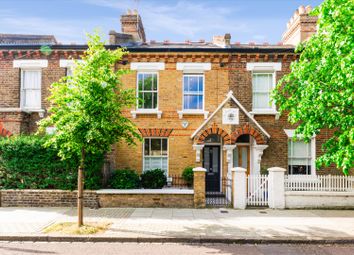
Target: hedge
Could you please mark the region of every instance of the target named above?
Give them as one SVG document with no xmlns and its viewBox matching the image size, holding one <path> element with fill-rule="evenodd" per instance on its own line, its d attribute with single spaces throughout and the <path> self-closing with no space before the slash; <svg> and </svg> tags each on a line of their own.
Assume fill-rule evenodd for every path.
<svg viewBox="0 0 354 255">
<path fill-rule="evenodd" d="M 24 135 L 0 139 L 0 189 L 51 189 L 74 190 L 77 186 L 77 169 L 80 161 L 77 157 L 65 160 L 62 160 L 57 156 L 58 152 L 54 147 L 47 148 L 43 146 L 48 137 L 44 136 Z M 103 155 L 86 155 L 85 182 L 85 189 L 97 189 L 101 188 L 101 170 L 103 163 Z"/>
</svg>

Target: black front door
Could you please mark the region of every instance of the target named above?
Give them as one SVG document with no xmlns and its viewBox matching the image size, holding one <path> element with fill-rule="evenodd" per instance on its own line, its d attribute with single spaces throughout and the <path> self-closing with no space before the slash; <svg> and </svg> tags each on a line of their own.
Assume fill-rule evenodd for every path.
<svg viewBox="0 0 354 255">
<path fill-rule="evenodd" d="M 206 175 L 206 191 L 215 191 L 219 192 L 220 190 L 220 146 L 213 146 L 209 145 L 211 146 L 206 146 L 204 147 L 203 158 L 203 167 L 207 170 Z"/>
</svg>

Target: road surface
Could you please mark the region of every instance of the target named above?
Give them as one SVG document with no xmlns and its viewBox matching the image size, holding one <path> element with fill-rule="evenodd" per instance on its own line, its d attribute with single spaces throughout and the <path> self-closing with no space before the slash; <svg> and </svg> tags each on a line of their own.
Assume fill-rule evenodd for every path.
<svg viewBox="0 0 354 255">
<path fill-rule="evenodd" d="M 316 254 L 321 255 L 349 255 L 354 254 L 354 245 L 350 244 L 334 245 L 317 245 L 295 244 L 240 244 L 226 245 L 228 244 L 201 244 L 145 243 L 62 243 L 54 242 L 50 243 L 44 242 L 0 242 L 0 255 L 30 255 L 34 254 L 63 255 L 113 255 L 145 255 L 149 254 L 160 255 L 177 255 L 181 254 L 186 255 L 201 255 L 206 254 L 210 255 L 214 254 L 221 255 L 231 255 L 235 254 L 240 255 L 244 254 L 251 255 L 302 255 L 300 254 L 312 255 Z"/>
</svg>

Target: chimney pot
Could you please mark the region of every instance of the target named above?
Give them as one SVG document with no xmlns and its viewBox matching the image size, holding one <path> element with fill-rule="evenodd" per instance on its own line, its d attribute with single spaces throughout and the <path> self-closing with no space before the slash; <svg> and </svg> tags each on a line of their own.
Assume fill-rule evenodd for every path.
<svg viewBox="0 0 354 255">
<path fill-rule="evenodd" d="M 302 4 L 300 7 L 299 5 L 298 11 L 300 15 L 305 13 L 305 8 Z"/>
<path fill-rule="evenodd" d="M 306 9 L 306 13 L 307 13 L 311 12 L 312 8 L 310 5 L 308 5 L 304 8 Z"/>
</svg>

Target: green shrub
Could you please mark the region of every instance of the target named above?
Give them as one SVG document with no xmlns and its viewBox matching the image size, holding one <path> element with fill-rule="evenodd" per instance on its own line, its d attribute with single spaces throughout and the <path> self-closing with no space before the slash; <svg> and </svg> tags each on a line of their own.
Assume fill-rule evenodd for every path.
<svg viewBox="0 0 354 255">
<path fill-rule="evenodd" d="M 182 174 L 182 178 L 185 180 L 188 185 L 192 185 L 193 183 L 194 174 L 193 171 L 193 167 L 189 167 L 191 166 L 185 168 Z"/>
<path fill-rule="evenodd" d="M 126 169 L 122 169 L 124 170 L 116 170 L 110 180 L 110 186 L 115 189 L 132 189 L 139 188 L 140 181 L 139 176 L 136 172 L 137 171 Z"/>
<path fill-rule="evenodd" d="M 162 188 L 166 183 L 167 179 L 164 171 L 160 169 L 154 169 L 152 170 L 148 170 L 141 174 L 141 184 L 143 188 L 158 189 Z"/>
<path fill-rule="evenodd" d="M 53 189 L 74 190 L 77 186 L 77 171 L 79 163 L 79 159 L 75 157 L 65 160 L 61 160 L 57 155 L 58 151 L 52 147 L 47 148 L 43 146 L 48 136 L 20 135 L 22 136 L 14 136 L 10 138 L 0 139 L 0 189 Z M 85 189 L 97 189 L 101 187 L 101 170 L 103 162 L 103 155 L 87 155 L 85 163 Z"/>
</svg>

